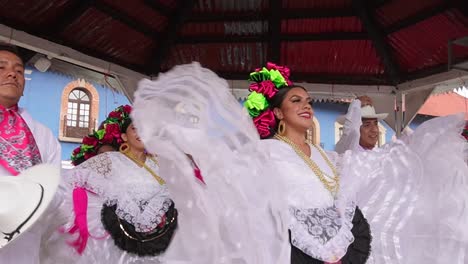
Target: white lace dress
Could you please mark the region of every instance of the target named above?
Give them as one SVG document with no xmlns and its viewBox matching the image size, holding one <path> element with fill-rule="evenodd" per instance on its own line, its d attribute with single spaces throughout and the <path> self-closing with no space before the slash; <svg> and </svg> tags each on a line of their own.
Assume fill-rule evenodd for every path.
<svg viewBox="0 0 468 264">
<path fill-rule="evenodd" d="M 101 212 L 103 204 L 112 205 L 117 205 L 116 214 L 121 218 L 132 224 L 138 232 L 144 232 L 153 229 L 161 222 L 161 218 L 167 211 L 170 204 L 169 192 L 165 185 L 161 185 L 144 167 L 140 167 L 134 162 L 119 152 L 106 152 L 90 159 L 71 170 L 64 172 L 64 182 L 63 201 L 51 221 L 56 222 L 60 221 L 64 224 L 59 230 L 55 230 L 43 244 L 42 263 L 159 263 L 161 257 L 141 257 L 123 251 L 114 245 L 112 238 L 106 232 L 101 221 Z M 75 224 L 74 195 L 73 191 L 77 186 L 85 189 L 88 197 L 87 210 L 87 222 L 89 234 L 89 238 L 82 254 L 78 254 L 75 248 L 69 245 L 78 239 L 78 232 L 69 235 L 70 230 Z M 157 174 L 159 170 L 158 165 L 151 160 L 147 158 L 146 165 Z"/>
<path fill-rule="evenodd" d="M 462 264 L 468 262 L 468 234 L 465 227 L 468 220 L 468 186 L 467 182 L 468 170 L 463 153 L 468 144 L 458 135 L 464 120 L 460 116 L 451 116 L 428 121 L 422 125 L 403 141 L 397 141 L 371 152 L 357 152 L 347 151 L 342 156 L 334 152 L 326 153 L 338 169 L 340 176 L 340 190 L 335 200 L 318 178 L 288 144 L 277 140 L 265 140 L 264 144 L 271 157 L 271 163 L 285 187 L 286 197 L 289 211 L 288 218 L 292 244 L 311 257 L 328 262 L 335 262 L 344 256 L 354 239 L 352 232 L 355 206 L 359 206 L 369 223 L 372 237 L 371 254 L 367 263 L 457 263 Z M 326 174 L 332 175 L 332 172 L 316 148 L 311 147 L 311 157 Z"/>
<path fill-rule="evenodd" d="M 305 253 L 317 259 L 335 262 L 345 255 L 348 247 L 354 240 L 351 230 L 353 226 L 352 222 L 356 206 L 353 201 L 349 201 L 341 211 L 337 209 L 336 200 L 319 179 L 308 166 L 289 145 L 284 142 L 274 139 L 262 140 L 262 146 L 270 155 L 270 163 L 275 169 L 283 183 L 288 209 L 287 217 L 291 234 L 291 243 Z M 327 176 L 334 174 L 316 147 L 311 146 L 311 158 Z"/>
<path fill-rule="evenodd" d="M 227 82 L 196 63 L 178 66 L 169 72 L 159 75 L 156 81 L 142 80 L 136 93 L 132 118 L 146 147 L 167 161 L 160 164 L 176 164 L 160 171 L 178 169 L 178 177 L 167 180 L 171 193 L 180 213 L 180 228 L 165 256 L 171 259 L 182 258 L 188 263 L 289 263 L 290 247 L 287 228 L 291 229 L 293 243 L 310 255 L 327 262 L 332 262 L 343 257 L 353 240 L 350 224 L 356 204 L 361 208 L 371 227 L 373 237 L 371 263 L 386 264 L 453 263 L 462 264 L 468 261 L 468 230 L 465 226 L 468 222 L 468 168 L 463 155 L 468 143 L 459 136 L 464 120 L 460 115 L 431 120 L 423 124 L 409 137 L 368 153 L 345 152 L 341 157 L 334 153 L 328 153 L 340 174 L 340 190 L 335 201 L 312 172 L 290 147 L 284 143 L 272 140 L 261 142 L 250 117 L 231 94 Z M 206 181 L 206 186 L 195 183 L 189 160 L 185 154 L 192 154 Z M 318 153 L 313 149 L 311 158 L 324 170 L 329 170 Z"/>
</svg>

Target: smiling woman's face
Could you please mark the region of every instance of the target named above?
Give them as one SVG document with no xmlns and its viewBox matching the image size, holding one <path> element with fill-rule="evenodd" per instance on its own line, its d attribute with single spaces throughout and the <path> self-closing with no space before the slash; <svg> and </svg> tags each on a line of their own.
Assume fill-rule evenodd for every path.
<svg viewBox="0 0 468 264">
<path fill-rule="evenodd" d="M 313 126 L 313 115 L 314 113 L 311 104 L 311 98 L 307 92 L 303 88 L 299 87 L 295 87 L 288 91 L 286 95 L 279 108 L 275 108 L 274 112 L 277 118 L 281 120 L 285 123 L 287 129 L 292 128 L 305 131 Z"/>
<path fill-rule="evenodd" d="M 133 125 L 133 123 L 129 125 L 125 133 L 122 134 L 122 139 L 129 145 L 130 149 L 132 149 L 138 151 L 144 151 L 145 149 L 143 142 L 140 139 L 137 133 L 137 131 L 135 127 Z"/>
<path fill-rule="evenodd" d="M 13 53 L 8 51 L 0 51 L 0 103 L 5 107 L 10 107 L 17 104 L 23 93 L 25 81 L 24 74 L 24 66 L 21 59 Z"/>
</svg>

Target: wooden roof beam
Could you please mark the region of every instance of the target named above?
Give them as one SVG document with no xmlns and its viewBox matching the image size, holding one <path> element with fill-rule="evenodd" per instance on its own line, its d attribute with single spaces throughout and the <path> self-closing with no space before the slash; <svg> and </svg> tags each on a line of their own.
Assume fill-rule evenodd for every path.
<svg viewBox="0 0 468 264">
<path fill-rule="evenodd" d="M 61 14 L 52 24 L 43 28 L 38 36 L 49 36 L 47 35 L 56 36 L 62 32 L 70 25 L 80 17 L 85 12 L 95 4 L 95 0 L 82 0 L 78 1 L 74 1 L 66 10 L 64 10 Z"/>
<path fill-rule="evenodd" d="M 144 0 L 143 2 L 155 11 L 159 13 L 164 16 L 169 17 L 173 14 L 173 10 L 170 8 L 162 4 L 156 0 Z"/>
<path fill-rule="evenodd" d="M 148 63 L 150 71 L 148 75 L 160 73 L 161 69 L 162 62 L 166 59 L 169 54 L 171 45 L 174 44 L 185 21 L 190 15 L 195 4 L 195 0 L 182 0 L 179 7 L 176 11 L 168 20 L 168 24 L 164 32 L 158 40 L 159 44 L 153 54 L 150 58 L 151 59 Z"/>
<path fill-rule="evenodd" d="M 126 25 L 132 29 L 141 33 L 151 38 L 156 38 L 159 36 L 158 33 L 149 26 L 138 21 L 130 17 L 123 12 L 101 1 L 95 1 L 94 7 L 101 12 L 108 15 L 114 19 Z"/>
<path fill-rule="evenodd" d="M 280 40 L 281 32 L 281 17 L 280 17 L 282 6 L 282 0 L 270 0 L 270 11 L 268 29 L 269 43 L 268 47 L 267 60 L 276 63 L 280 63 L 281 55 L 281 38 Z"/>
<path fill-rule="evenodd" d="M 344 84 L 367 85 L 388 85 L 388 81 L 386 80 L 385 76 L 381 75 L 380 76 L 374 75 L 336 75 L 328 73 L 315 73 L 295 72 L 291 72 L 291 79 L 297 82 L 325 83 L 328 84 Z M 249 77 L 249 72 L 232 72 L 216 71 L 217 74 L 226 79 L 231 80 L 245 80 Z"/>
<path fill-rule="evenodd" d="M 385 33 L 380 28 L 378 24 L 375 20 L 373 16 L 373 10 L 366 4 L 365 0 L 353 0 L 353 7 L 356 12 L 359 16 L 364 27 L 368 33 L 369 37 L 372 41 L 373 45 L 385 68 L 385 72 L 388 77 L 389 83 L 395 86 L 401 82 L 401 75 L 399 67 L 392 53 L 392 50 L 390 46 L 387 42 L 387 38 Z"/>
<path fill-rule="evenodd" d="M 293 42 L 318 41 L 343 40 L 369 40 L 369 35 L 365 32 L 328 32 L 326 33 L 304 34 L 280 34 L 279 37 L 280 41 Z M 228 35 L 230 36 L 216 35 L 210 36 L 209 34 L 204 36 L 187 36 L 181 37 L 177 40 L 177 44 L 186 44 L 221 43 L 243 43 L 266 42 L 270 39 L 266 35 L 245 35 L 241 36 L 237 35 Z"/>
<path fill-rule="evenodd" d="M 270 3 L 270 8 L 260 11 L 250 11 L 230 13 L 207 13 L 203 12 L 192 14 L 190 18 L 188 18 L 187 22 L 228 22 L 248 22 L 269 19 L 271 13 L 274 12 L 273 2 Z M 281 19 L 305 19 L 324 18 L 347 17 L 351 17 L 355 15 L 352 9 L 345 8 L 343 9 L 282 9 L 278 16 Z"/>
<path fill-rule="evenodd" d="M 389 26 L 385 29 L 386 34 L 391 34 L 398 31 L 403 29 L 414 25 L 446 11 L 450 8 L 450 4 L 445 1 L 444 3 L 440 5 L 420 12 L 415 15 L 409 17 L 401 20 Z"/>
<path fill-rule="evenodd" d="M 271 12 L 270 9 L 260 10 L 245 11 L 236 13 L 215 13 L 199 12 L 191 15 L 187 20 L 187 22 L 203 23 L 216 22 L 247 22 L 263 20 L 267 20 Z M 353 17 L 358 15 L 352 10 L 354 9 L 346 8 L 328 9 L 306 8 L 299 9 L 282 9 L 280 15 L 281 19 L 312 19 L 325 18 L 348 17 Z M 389 0 L 381 0 L 370 3 L 374 8 L 379 8 L 391 1 Z M 145 3 L 155 1 L 149 0 L 145 0 Z"/>
</svg>

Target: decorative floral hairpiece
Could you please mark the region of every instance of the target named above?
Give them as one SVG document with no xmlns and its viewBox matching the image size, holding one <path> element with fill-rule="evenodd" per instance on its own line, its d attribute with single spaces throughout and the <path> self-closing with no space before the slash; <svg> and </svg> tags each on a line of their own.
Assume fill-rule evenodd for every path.
<svg viewBox="0 0 468 264">
<path fill-rule="evenodd" d="M 113 111 L 109 113 L 108 117 L 103 121 L 98 130 L 94 130 L 93 133 L 84 137 L 80 146 L 73 150 L 71 157 L 72 163 L 75 166 L 96 155 L 99 148 L 104 145 L 110 145 L 116 147 L 120 146 L 123 141 L 121 135 L 127 128 L 131 121 L 130 118 L 130 114 L 132 107 L 128 105 L 123 105 L 118 107 Z"/>
<path fill-rule="evenodd" d="M 268 101 L 282 88 L 287 86 L 291 86 L 293 83 L 289 80 L 290 72 L 289 68 L 283 66 L 279 66 L 273 63 L 268 62 L 266 67 L 256 69 L 254 72 L 250 73 L 249 80 L 254 82 L 250 84 L 249 90 L 252 92 L 248 96 L 244 104 L 244 106 L 247 110 L 252 118 L 255 125 L 262 139 L 271 135 L 270 129 L 276 125 L 276 121 L 273 113 L 269 107 Z"/>
</svg>

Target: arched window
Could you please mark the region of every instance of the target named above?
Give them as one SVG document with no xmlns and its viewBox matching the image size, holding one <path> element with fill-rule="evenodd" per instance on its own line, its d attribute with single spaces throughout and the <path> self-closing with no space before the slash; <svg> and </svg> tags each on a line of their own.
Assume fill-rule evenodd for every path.
<svg viewBox="0 0 468 264">
<path fill-rule="evenodd" d="M 96 127 L 98 112 L 98 104 L 99 100 L 97 91 L 92 85 L 83 80 L 78 80 L 70 83 L 66 86 L 62 94 L 62 101 L 59 139 L 63 141 L 76 142 L 81 142 L 81 139 L 92 131 Z"/>
<path fill-rule="evenodd" d="M 80 137 L 89 133 L 90 123 L 90 109 L 91 111 L 90 102 L 90 96 L 86 91 L 81 88 L 78 88 L 71 91 L 68 97 L 68 103 L 66 119 L 66 135 L 69 137 Z"/>
</svg>

